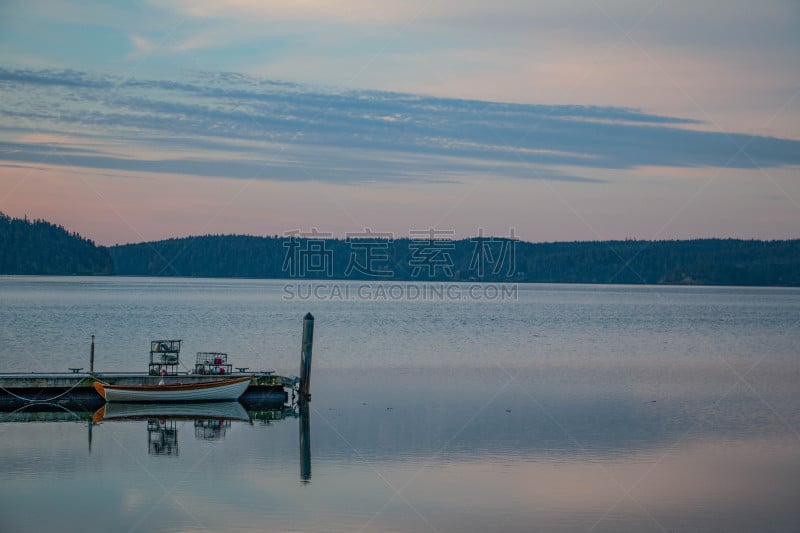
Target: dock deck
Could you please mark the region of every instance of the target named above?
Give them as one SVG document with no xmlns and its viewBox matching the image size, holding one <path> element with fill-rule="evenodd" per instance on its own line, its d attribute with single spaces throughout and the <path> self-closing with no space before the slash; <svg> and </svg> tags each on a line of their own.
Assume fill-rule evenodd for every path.
<svg viewBox="0 0 800 533">
<path fill-rule="evenodd" d="M 95 381 L 119 385 L 156 385 L 163 379 L 164 383 L 198 383 L 217 380 L 220 376 L 191 374 L 181 374 L 161 376 L 144 373 L 120 372 L 97 372 L 89 373 L 71 371 L 60 373 L 0 373 L 0 410 L 14 409 L 21 404 L 36 402 L 80 403 L 89 407 L 101 405 L 105 402 L 92 386 Z M 225 377 L 237 377 L 252 376 L 251 384 L 240 399 L 241 403 L 286 403 L 294 390 L 296 380 L 269 372 L 233 372 Z"/>
</svg>

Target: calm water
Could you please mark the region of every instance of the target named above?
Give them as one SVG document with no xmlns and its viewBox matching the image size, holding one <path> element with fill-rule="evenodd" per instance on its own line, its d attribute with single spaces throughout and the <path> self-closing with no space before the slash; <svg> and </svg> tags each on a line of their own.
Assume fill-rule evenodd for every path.
<svg viewBox="0 0 800 533">
<path fill-rule="evenodd" d="M 227 418 L 214 410 L 183 416 L 160 412 L 138 419 L 106 419 L 93 426 L 89 413 L 0 413 L 0 531 L 310 531 L 800 531 L 800 291 L 789 289 L 527 285 L 507 299 L 465 297 L 466 287 L 437 299 L 376 297 L 374 284 L 367 299 L 338 297 L 327 287 L 312 299 L 299 298 L 297 290 L 275 281 L 108 278 L 40 278 L 0 277 L 0 355 L 3 371 L 59 371 L 87 365 L 90 334 L 97 335 L 97 370 L 144 370 L 151 338 L 182 338 L 186 363 L 196 351 L 227 351 L 235 365 L 296 375 L 299 361 L 301 318 L 309 310 L 316 315 L 312 405 L 306 423 L 293 408 Z"/>
</svg>

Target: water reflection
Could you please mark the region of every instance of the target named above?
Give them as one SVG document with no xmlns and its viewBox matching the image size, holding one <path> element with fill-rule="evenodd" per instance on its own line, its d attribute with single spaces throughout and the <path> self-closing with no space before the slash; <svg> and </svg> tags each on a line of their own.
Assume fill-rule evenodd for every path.
<svg viewBox="0 0 800 533">
<path fill-rule="evenodd" d="M 210 419 L 194 420 L 195 438 L 199 440 L 210 440 L 212 441 L 224 439 L 226 432 L 231 426 L 231 420 Z"/>
<path fill-rule="evenodd" d="M 300 405 L 299 443 L 300 455 L 300 476 L 303 483 L 309 483 L 311 479 L 311 460 L 310 427 L 309 405 L 304 400 Z"/>
<path fill-rule="evenodd" d="M 110 420 L 136 420 L 157 418 L 161 419 L 184 420 L 202 420 L 207 419 L 225 421 L 237 420 L 246 422 L 250 422 L 250 417 L 242 404 L 238 402 L 224 401 L 226 402 L 206 402 L 173 404 L 143 403 L 107 403 L 94 413 L 93 418 L 95 422 Z"/>
<path fill-rule="evenodd" d="M 58 405 L 33 405 L 13 413 L 0 413 L 0 420 L 20 422 L 0 425 L 0 474 L 9 481 L 0 491 L 4 531 L 58 530 L 59 523 L 38 511 L 43 500 L 61 522 L 78 521 L 87 501 L 97 501 L 103 524 L 118 523 L 133 531 L 256 530 L 329 531 L 528 531 L 532 529 L 576 531 L 747 530 L 796 531 L 800 518 L 795 506 L 799 453 L 793 438 L 767 423 L 769 413 L 764 411 L 757 427 L 744 418 L 740 399 L 714 408 L 714 426 L 708 431 L 704 424 L 676 425 L 671 422 L 684 407 L 675 400 L 623 404 L 619 398 L 594 397 L 576 409 L 539 389 L 542 404 L 563 430 L 533 404 L 507 391 L 489 402 L 447 392 L 448 404 L 434 392 L 422 397 L 405 379 L 394 388 L 383 379 L 383 394 L 332 388 L 321 383 L 314 407 L 224 405 L 132 406 L 110 404 L 104 412 L 72 411 Z M 315 426 L 313 484 L 310 433 L 311 417 Z M 82 531 L 102 531 L 99 527 L 81 525 Z M 86 450 L 86 430 L 92 447 L 91 457 Z M 707 409 L 698 421 L 711 419 Z M 618 435 L 627 424 L 627 436 Z"/>
<path fill-rule="evenodd" d="M 148 446 L 148 452 L 150 455 L 163 456 L 177 456 L 179 452 L 178 445 L 178 438 L 177 421 L 169 419 L 147 419 Z"/>
<path fill-rule="evenodd" d="M 193 424 L 195 439 L 205 441 L 222 441 L 234 421 L 254 424 L 251 416 L 241 403 L 227 401 L 173 404 L 141 403 L 109 403 L 104 405 L 92 415 L 92 423 L 100 423 L 106 421 L 130 421 L 145 420 L 148 438 L 148 454 L 159 456 L 179 456 L 178 423 L 186 420 Z M 285 418 L 287 414 L 293 415 L 295 409 L 268 409 L 254 410 L 253 414 L 259 422 L 264 423 Z"/>
<path fill-rule="evenodd" d="M 56 403 L 31 403 L 0 414 L 0 422 L 21 423 L 31 422 L 44 423 L 85 422 L 87 426 L 87 450 L 91 454 L 95 429 L 107 423 L 120 423 L 141 424 L 147 436 L 147 453 L 152 456 L 179 457 L 179 434 L 187 423 L 191 423 L 195 441 L 223 441 L 234 423 L 263 426 L 268 426 L 289 418 L 299 418 L 300 477 L 303 483 L 309 483 L 311 476 L 310 441 L 310 425 L 307 404 L 250 404 L 246 407 L 240 403 L 227 401 L 170 404 L 146 403 L 107 403 L 95 411 L 87 411 L 84 404 Z"/>
</svg>

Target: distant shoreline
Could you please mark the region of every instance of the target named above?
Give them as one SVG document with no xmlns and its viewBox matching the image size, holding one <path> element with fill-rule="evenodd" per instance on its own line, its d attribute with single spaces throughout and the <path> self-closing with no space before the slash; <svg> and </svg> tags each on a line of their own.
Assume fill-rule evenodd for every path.
<svg viewBox="0 0 800 533">
<path fill-rule="evenodd" d="M 496 282 L 464 281 L 425 281 L 403 280 L 318 279 L 277 278 L 206 276 L 183 276 L 119 274 L 0 274 L 0 279 L 9 278 L 45 278 L 74 279 L 78 278 L 95 279 L 105 278 L 110 279 L 129 279 L 190 280 L 194 281 L 203 280 L 290 282 L 298 284 L 435 284 L 469 285 L 473 284 L 496 285 L 562 285 L 608 287 L 629 287 L 642 288 L 651 287 L 666 288 L 696 288 L 789 289 L 800 289 L 800 285 L 734 285 L 702 283 L 638 283 L 616 282 L 595 282 L 519 281 Z"/>
<path fill-rule="evenodd" d="M 40 220 L 14 219 L 0 214 L 0 275 L 98 275 L 228 279 L 265 279 L 301 281 L 377 282 L 383 280 L 399 282 L 511 283 L 547 283 L 606 285 L 800 287 L 800 239 L 784 240 L 703 239 L 658 241 L 635 240 L 532 243 L 500 237 L 479 237 L 456 240 L 434 237 L 386 239 L 364 238 L 343 239 L 284 236 L 209 235 L 104 247 L 56 225 Z"/>
</svg>

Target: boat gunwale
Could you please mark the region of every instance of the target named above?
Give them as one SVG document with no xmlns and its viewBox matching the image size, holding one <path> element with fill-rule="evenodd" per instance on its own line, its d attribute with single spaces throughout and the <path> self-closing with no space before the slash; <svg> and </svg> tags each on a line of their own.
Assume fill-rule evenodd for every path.
<svg viewBox="0 0 800 533">
<path fill-rule="evenodd" d="M 252 380 L 254 376 L 247 376 L 221 380 L 207 381 L 196 383 L 186 383 L 155 385 L 121 385 L 101 384 L 103 388 L 111 390 L 128 391 L 140 391 L 144 392 L 157 391 L 168 391 L 199 390 L 213 388 L 241 383 L 245 381 Z"/>
</svg>

